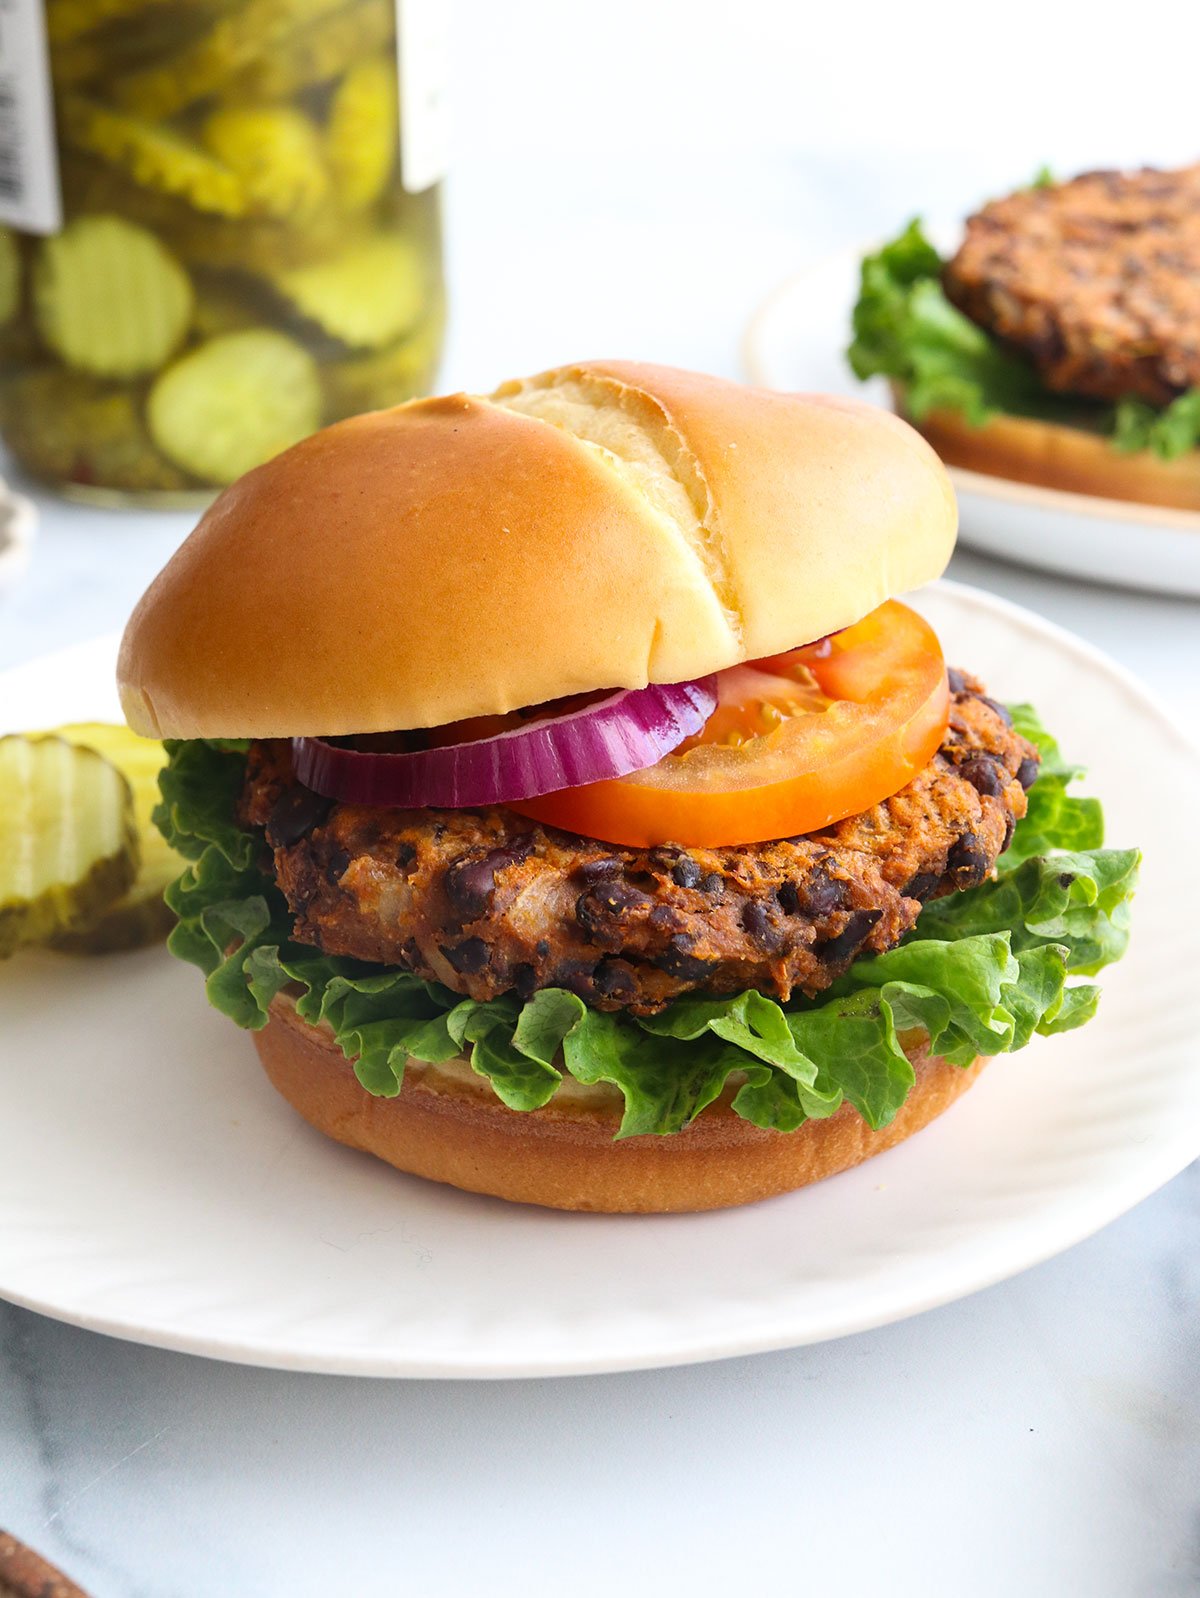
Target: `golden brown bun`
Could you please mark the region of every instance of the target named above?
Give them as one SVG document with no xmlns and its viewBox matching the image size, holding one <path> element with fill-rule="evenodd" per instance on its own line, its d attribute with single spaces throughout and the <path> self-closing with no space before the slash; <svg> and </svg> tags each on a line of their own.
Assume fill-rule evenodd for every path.
<svg viewBox="0 0 1200 1598">
<path fill-rule="evenodd" d="M 142 598 L 126 629 L 117 669 L 124 711 L 136 731 L 171 737 L 319 735 L 419 727 L 518 708 L 573 692 L 683 680 L 804 642 L 853 622 L 885 600 L 941 573 L 957 531 L 953 493 L 936 455 L 908 425 L 873 407 L 836 399 L 780 394 L 694 374 L 631 363 L 584 363 L 501 388 L 491 399 L 459 395 L 416 402 L 339 423 L 292 448 L 224 491 Z"/>
<path fill-rule="evenodd" d="M 976 428 L 954 412 L 934 411 L 925 416 L 916 426 L 948 465 L 1024 483 L 1110 499 L 1200 511 L 1200 449 L 1170 462 L 1145 451 L 1130 455 L 1118 453 L 1105 438 L 1078 428 L 1001 414 Z"/>
<path fill-rule="evenodd" d="M 930 1054 L 922 1042 L 909 1047 L 917 1082 L 891 1125 L 872 1132 L 849 1104 L 825 1121 L 810 1121 L 792 1134 L 756 1128 L 734 1114 L 725 1095 L 680 1134 L 612 1140 L 621 1117 L 615 1089 L 583 1090 L 534 1112 L 513 1112 L 462 1062 L 443 1069 L 410 1062 L 401 1095 L 389 1100 L 367 1095 L 327 1028 L 315 1028 L 298 1019 L 292 1001 L 282 995 L 272 1003 L 272 1020 L 253 1040 L 274 1088 L 317 1130 L 407 1172 L 474 1192 L 560 1209 L 614 1213 L 688 1212 L 736 1206 L 793 1190 L 854 1166 L 904 1140 L 942 1113 L 977 1077 L 982 1061 L 964 1070 Z"/>
</svg>

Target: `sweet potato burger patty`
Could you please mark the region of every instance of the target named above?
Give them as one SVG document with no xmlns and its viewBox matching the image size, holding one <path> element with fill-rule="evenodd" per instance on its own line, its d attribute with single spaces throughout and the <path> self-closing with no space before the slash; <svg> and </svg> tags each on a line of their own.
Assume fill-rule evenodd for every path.
<svg viewBox="0 0 1200 1598">
<path fill-rule="evenodd" d="M 242 823 L 263 828 L 277 880 L 296 918 L 295 937 L 327 952 L 409 969 L 480 1000 L 561 985 L 597 1008 L 652 1013 L 685 992 L 731 993 L 751 988 L 785 1000 L 796 990 L 811 995 L 830 985 L 859 954 L 889 949 L 912 927 L 924 901 L 981 883 L 1008 844 L 1037 770 L 1037 755 L 974 679 L 951 670 L 952 705 L 948 731 L 939 752 L 914 781 L 890 799 L 823 831 L 796 838 L 725 848 L 622 848 L 542 827 L 503 809 L 402 811 L 332 804 L 296 783 L 286 740 L 252 744 L 240 810 Z"/>
<path fill-rule="evenodd" d="M 1063 183 L 1031 188 L 992 202 L 968 220 L 965 241 L 944 271 L 947 295 L 973 320 L 1027 355 L 1050 390 L 1111 401 L 1132 395 L 1161 406 L 1200 382 L 1200 164 L 1178 171 L 1094 172 Z"/>
</svg>

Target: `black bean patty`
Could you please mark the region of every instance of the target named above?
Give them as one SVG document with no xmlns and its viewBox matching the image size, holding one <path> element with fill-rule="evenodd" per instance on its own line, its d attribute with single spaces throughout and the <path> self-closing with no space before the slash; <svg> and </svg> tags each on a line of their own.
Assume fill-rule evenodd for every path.
<svg viewBox="0 0 1200 1598">
<path fill-rule="evenodd" d="M 992 202 L 968 220 L 965 242 L 944 270 L 947 295 L 973 320 L 1030 357 L 1045 385 L 1053 391 L 1111 400 L 1133 395 L 1160 406 L 1200 382 L 1200 164 L 1178 171 L 1094 172 L 1064 183 L 1028 189 Z"/>
<path fill-rule="evenodd" d="M 982 882 L 1009 841 L 1037 771 L 1037 754 L 974 680 L 951 671 L 951 721 L 942 747 L 916 779 L 892 798 L 819 833 L 733 848 L 616 847 L 534 824 L 505 809 L 403 811 L 332 804 L 295 782 L 288 741 L 252 744 L 239 816 L 244 824 L 263 827 L 277 879 L 296 918 L 296 938 L 331 953 L 405 967 L 480 1000 L 561 985 L 598 1008 L 648 1014 L 690 990 L 730 994 L 750 987 L 785 1000 L 795 989 L 811 995 L 831 984 L 861 952 L 886 950 L 911 928 L 924 901 Z"/>
</svg>

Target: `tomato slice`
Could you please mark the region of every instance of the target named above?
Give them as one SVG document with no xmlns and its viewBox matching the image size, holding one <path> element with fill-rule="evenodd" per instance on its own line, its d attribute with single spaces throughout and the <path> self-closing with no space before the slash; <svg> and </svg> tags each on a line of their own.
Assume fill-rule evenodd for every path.
<svg viewBox="0 0 1200 1598">
<path fill-rule="evenodd" d="M 623 845 L 734 845 L 804 834 L 859 812 L 899 791 L 928 763 L 942 742 L 948 722 L 949 693 L 944 659 L 934 630 L 909 607 L 891 600 L 854 625 L 826 639 L 719 673 L 719 704 L 702 732 L 648 769 L 621 778 L 567 789 L 510 805 L 516 812 L 571 832 Z"/>
</svg>

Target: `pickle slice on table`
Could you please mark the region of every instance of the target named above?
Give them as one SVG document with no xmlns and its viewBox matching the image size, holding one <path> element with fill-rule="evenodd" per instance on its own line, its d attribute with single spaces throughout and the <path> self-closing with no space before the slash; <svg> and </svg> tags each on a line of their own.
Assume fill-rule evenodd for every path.
<svg viewBox="0 0 1200 1598">
<path fill-rule="evenodd" d="M 266 214 L 283 217 L 310 215 L 330 198 L 331 186 L 319 132 L 314 122 L 296 107 L 280 105 L 217 108 L 203 123 L 202 140 L 209 151 L 236 175 L 252 207 Z"/>
<path fill-rule="evenodd" d="M 184 337 L 194 301 L 190 282 L 182 267 L 149 230 L 111 215 L 83 216 L 42 243 L 34 270 L 34 303 L 38 329 L 47 344 L 72 368 L 100 377 L 131 378 L 152 372 L 166 361 Z"/>
<path fill-rule="evenodd" d="M 398 149 L 398 85 L 394 62 L 374 56 L 348 71 L 334 93 L 330 106 L 326 138 L 328 158 L 342 203 L 349 209 L 361 209 L 373 203 L 382 193 L 394 167 Z"/>
<path fill-rule="evenodd" d="M 417 323 L 424 305 L 424 282 L 419 253 L 411 237 L 389 233 L 368 238 L 327 260 L 282 271 L 272 281 L 301 316 L 350 349 L 380 349 L 394 342 Z"/>
<path fill-rule="evenodd" d="M 321 421 L 321 393 L 316 364 L 304 348 L 283 333 L 262 328 L 215 337 L 183 356 L 157 379 L 147 401 L 147 417 L 152 437 L 160 450 L 184 469 L 207 482 L 226 484 L 313 432 Z"/>
<path fill-rule="evenodd" d="M 38 944 L 93 919 L 130 888 L 139 866 L 138 840 L 131 787 L 120 771 L 94 750 L 76 747 L 61 738 L 12 735 L 0 740 L 0 957 L 7 957 L 24 944 Z"/>
<path fill-rule="evenodd" d="M 162 898 L 166 887 L 179 876 L 187 862 L 170 847 L 153 822 L 152 813 L 161 798 L 157 778 L 167 759 L 162 742 L 138 735 L 122 723 L 76 723 L 54 729 L 54 736 L 101 754 L 120 770 L 131 786 L 140 850 L 140 865 L 136 879 L 127 892 L 91 922 L 53 937 L 53 947 L 66 952 L 88 954 L 116 952 L 135 948 L 164 939 L 176 920 Z"/>
</svg>

